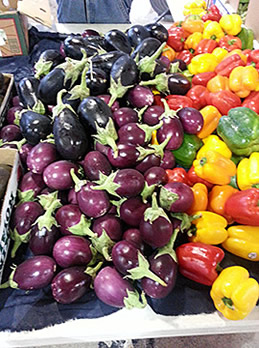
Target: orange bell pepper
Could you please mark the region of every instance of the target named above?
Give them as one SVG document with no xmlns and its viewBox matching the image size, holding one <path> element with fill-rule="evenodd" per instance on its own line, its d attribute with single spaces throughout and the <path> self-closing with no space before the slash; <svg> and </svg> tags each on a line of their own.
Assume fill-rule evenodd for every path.
<svg viewBox="0 0 259 348">
<path fill-rule="evenodd" d="M 204 28 L 204 23 L 199 15 L 191 15 L 187 17 L 186 18 L 182 23 L 182 28 L 186 31 L 190 33 L 194 33 L 198 32 L 202 33 Z"/>
<path fill-rule="evenodd" d="M 229 85 L 229 80 L 227 77 L 219 75 L 216 76 L 210 80 L 209 81 L 207 85 L 207 88 L 210 92 L 215 93 L 224 90 L 230 90 Z"/>
<path fill-rule="evenodd" d="M 246 98 L 251 92 L 251 91 L 255 91 L 257 87 L 259 78 L 258 72 L 254 67 L 250 65 L 251 66 L 244 66 L 246 67 L 241 66 L 234 68 L 230 74 L 229 79 L 229 86 L 232 92 L 233 91 L 238 97 L 242 98 Z"/>
<path fill-rule="evenodd" d="M 165 45 L 165 46 L 161 55 L 167 57 L 171 63 L 175 58 L 176 56 L 176 53 L 174 49 L 168 45 Z"/>
<path fill-rule="evenodd" d="M 198 137 L 202 139 L 208 136 L 217 128 L 219 120 L 220 119 L 222 115 L 220 113 L 217 108 L 211 105 L 208 105 L 203 108 L 200 111 L 203 117 L 204 121 L 204 122 L 203 126 L 201 130 L 197 135 Z"/>
<path fill-rule="evenodd" d="M 229 185 L 225 185 L 219 186 L 220 185 L 215 185 L 209 193 L 208 200 L 208 210 L 218 214 L 222 216 L 227 220 L 229 224 L 233 222 L 234 221 L 231 216 L 230 216 L 226 214 L 224 209 L 225 203 L 230 196 L 236 192 L 238 192 L 238 190 Z"/>
<path fill-rule="evenodd" d="M 207 210 L 208 200 L 208 191 L 207 186 L 201 183 L 197 183 L 192 187 L 191 188 L 193 192 L 194 200 L 190 208 L 187 212 L 189 215 L 193 215 L 194 214 L 198 211 L 200 210 L 205 211 Z"/>
</svg>

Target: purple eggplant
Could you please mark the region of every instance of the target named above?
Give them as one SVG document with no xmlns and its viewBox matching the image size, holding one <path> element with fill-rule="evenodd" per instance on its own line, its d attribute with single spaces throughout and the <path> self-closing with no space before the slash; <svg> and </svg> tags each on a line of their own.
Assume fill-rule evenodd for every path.
<svg viewBox="0 0 259 348">
<path fill-rule="evenodd" d="M 28 155 L 33 148 L 33 145 L 29 144 L 30 143 L 27 143 L 23 144 L 19 151 L 19 155 L 20 159 L 24 165 L 25 164 L 26 164 L 27 159 Z"/>
<path fill-rule="evenodd" d="M 58 273 L 53 279 L 51 285 L 52 295 L 55 300 L 56 301 L 63 304 L 69 304 L 74 302 L 81 298 L 90 288 L 91 281 L 91 277 L 84 272 L 86 268 L 82 267 L 77 266 L 73 267 L 67 268 Z"/>
<path fill-rule="evenodd" d="M 131 50 L 131 46 L 129 41 L 126 35 L 121 31 L 117 29 L 114 29 L 107 32 L 104 37 L 104 46 L 107 51 L 115 51 L 113 50 L 121 51 L 127 54 L 130 54 Z"/>
<path fill-rule="evenodd" d="M 112 241 L 118 241 L 121 239 L 122 233 L 122 228 L 120 219 L 115 216 L 110 214 L 106 214 L 105 216 L 100 217 L 94 221 L 92 228 L 93 232 L 97 234 L 100 237 L 102 235 L 103 231 L 104 230 Z"/>
<path fill-rule="evenodd" d="M 38 60 L 35 64 L 34 67 L 35 73 L 35 77 L 38 78 L 47 74 L 55 67 L 60 64 L 64 61 L 64 57 L 59 51 L 52 49 L 48 49 L 44 51 L 43 51 L 40 56 Z"/>
<path fill-rule="evenodd" d="M 167 175 L 165 171 L 162 167 L 152 167 L 145 172 L 144 175 L 145 180 L 149 186 L 154 184 L 156 185 L 165 184 L 167 180 Z"/>
<path fill-rule="evenodd" d="M 18 193 L 19 201 L 22 202 L 31 201 L 45 188 L 45 184 L 41 175 L 35 174 L 31 172 L 27 172 L 22 178 L 20 183 L 19 184 L 19 189 Z"/>
<path fill-rule="evenodd" d="M 165 185 L 166 186 L 161 187 L 159 198 L 160 205 L 165 209 L 171 212 L 177 213 L 182 212 L 186 212 L 190 208 L 192 204 L 194 199 L 193 192 L 189 186 L 183 183 L 179 182 L 173 182 Z"/>
<path fill-rule="evenodd" d="M 158 49 L 161 45 L 161 42 L 157 39 L 152 37 L 148 37 L 140 42 L 133 52 L 131 56 L 133 57 L 131 58 L 139 57 L 137 58 L 141 59 L 147 56 L 152 56 Z"/>
<path fill-rule="evenodd" d="M 187 69 L 187 65 L 183 60 L 179 59 L 178 60 L 177 58 L 173 60 L 172 63 L 173 64 L 177 63 L 178 64 L 178 68 L 182 71 L 188 70 Z"/>
<path fill-rule="evenodd" d="M 68 235 L 70 236 L 64 236 L 57 240 L 53 248 L 53 256 L 58 265 L 64 268 L 75 266 L 86 266 L 90 261 L 92 257 L 92 253 L 90 247 L 90 243 L 85 238 L 78 236 Z"/>
<path fill-rule="evenodd" d="M 144 244 L 139 229 L 135 228 L 131 228 L 127 230 L 123 233 L 122 239 L 127 241 L 127 242 L 131 243 L 137 248 L 143 252 L 144 250 Z"/>
<path fill-rule="evenodd" d="M 153 298 L 158 299 L 166 297 L 173 289 L 175 285 L 177 277 L 177 264 L 170 255 L 166 254 L 161 255 L 157 257 L 155 253 L 149 257 L 150 269 L 153 272 L 163 280 L 168 285 L 165 287 L 159 284 L 153 280 L 148 278 L 143 278 L 141 281 L 141 286 L 145 294 Z"/>
<path fill-rule="evenodd" d="M 139 45 L 142 41 L 148 37 L 150 37 L 149 31 L 143 26 L 141 25 L 132 25 L 127 31 L 127 36 L 132 47 L 135 47 Z"/>
<path fill-rule="evenodd" d="M 131 108 L 127 107 L 123 107 L 121 108 L 120 108 L 114 112 L 113 113 L 113 118 L 115 121 L 115 122 L 119 128 L 129 123 L 137 123 L 138 121 L 138 113 L 134 110 Z"/>
<path fill-rule="evenodd" d="M 30 235 L 29 245 L 30 249 L 34 255 L 52 255 L 52 251 L 55 243 L 58 239 L 60 236 L 59 229 L 55 226 L 53 225 L 49 230 L 45 227 L 39 228 L 38 224 L 37 224 L 32 227 L 32 229 Z"/>
<path fill-rule="evenodd" d="M 176 165 L 175 158 L 172 152 L 168 150 L 164 151 L 164 156 L 162 160 L 161 159 L 160 167 L 162 167 L 164 169 L 173 169 L 175 166 Z"/>
<path fill-rule="evenodd" d="M 84 169 L 85 174 L 87 178 L 93 181 L 99 179 L 100 173 L 100 172 L 108 176 L 111 172 L 111 168 L 112 169 L 110 164 L 106 157 L 100 152 L 98 151 L 90 151 L 85 157 L 82 164 Z"/>
<path fill-rule="evenodd" d="M 68 193 L 67 199 L 68 201 L 68 203 L 77 205 L 77 195 L 74 188 L 71 188 Z"/>
<path fill-rule="evenodd" d="M 141 161 L 137 164 L 136 169 L 142 173 L 144 173 L 149 169 L 156 166 L 159 166 L 162 159 L 154 154 L 151 154 L 147 156 Z"/>
<path fill-rule="evenodd" d="M 9 125 L 7 125 L 2 128 L 0 132 L 0 137 L 3 143 L 13 141 L 18 141 L 22 139 L 22 135 L 19 127 L 13 124 Z"/>
<path fill-rule="evenodd" d="M 10 276 L 9 281 L 9 285 L 14 288 L 18 288 L 24 290 L 33 290 L 40 289 L 50 284 L 55 274 L 56 270 L 56 263 L 51 257 L 47 256 L 39 255 L 26 260 L 19 265 L 17 267 Z"/>
<path fill-rule="evenodd" d="M 178 149 L 181 145 L 183 141 L 184 131 L 180 120 L 176 117 L 170 118 L 172 117 L 164 117 L 163 119 L 163 123 L 162 127 L 158 129 L 157 134 L 157 139 L 160 144 L 169 138 L 169 141 L 166 146 L 165 149 L 170 150 L 174 150 Z"/>
<path fill-rule="evenodd" d="M 62 161 L 57 161 L 50 164 L 44 169 L 43 175 L 43 179 L 46 185 L 50 188 L 56 190 L 65 190 L 69 189 L 73 187 L 73 181 L 70 173 L 71 169 L 74 169 L 77 174 L 78 169 L 76 165 L 70 162 L 65 160 L 60 160 Z"/>
<path fill-rule="evenodd" d="M 64 41 L 64 51 L 66 56 L 76 60 L 81 60 L 83 56 L 82 50 L 84 50 L 89 58 L 91 56 L 99 52 L 96 46 L 92 44 L 91 46 L 86 39 L 80 35 L 70 34 Z"/>
<path fill-rule="evenodd" d="M 196 134 L 202 129 L 204 122 L 204 120 L 202 114 L 196 109 L 189 107 L 185 107 L 183 108 L 176 113 L 179 117 L 183 127 L 184 131 L 189 134 Z"/>
<path fill-rule="evenodd" d="M 122 220 L 130 226 L 137 227 L 139 226 L 142 217 L 145 211 L 149 206 L 148 204 L 143 203 L 141 198 L 139 197 L 134 197 L 127 200 L 121 204 L 120 209 L 120 216 Z"/>
<path fill-rule="evenodd" d="M 114 50 L 100 55 L 97 55 L 91 58 L 92 62 L 93 68 L 99 68 L 103 70 L 108 74 L 110 74 L 111 69 L 115 61 L 120 57 L 125 54 L 121 51 Z"/>
<path fill-rule="evenodd" d="M 124 125 L 120 128 L 118 132 L 119 142 L 121 143 L 138 145 L 142 146 L 146 145 L 151 141 L 152 135 L 153 132 L 161 127 L 162 123 L 162 121 L 160 121 L 160 123 L 154 126 L 149 126 L 145 124 L 132 123 L 128 123 Z"/>
<path fill-rule="evenodd" d="M 147 125 L 153 126 L 159 123 L 159 117 L 164 113 L 164 109 L 163 107 L 158 105 L 153 105 L 155 106 L 149 106 L 145 111 L 142 118 L 144 123 L 149 124 Z"/>
<path fill-rule="evenodd" d="M 110 147 L 102 144 L 100 142 L 96 141 L 94 145 L 95 145 L 94 148 L 94 149 L 102 154 L 107 157 L 108 157 L 108 155 Z"/>
<path fill-rule="evenodd" d="M 81 36 L 85 38 L 86 37 L 93 37 L 91 36 L 96 37 L 100 37 L 99 31 L 98 33 L 96 30 L 90 29 L 86 29 L 82 32 Z"/>
<path fill-rule="evenodd" d="M 88 88 L 89 88 L 91 97 L 92 96 L 97 96 L 106 92 L 108 87 L 108 78 L 106 72 L 103 70 L 98 68 L 95 68 L 88 70 L 86 74 L 86 83 Z"/>
<path fill-rule="evenodd" d="M 168 32 L 166 28 L 160 23 L 154 22 L 156 23 L 151 23 L 144 26 L 147 31 L 149 32 L 150 36 L 155 38 L 159 40 L 161 43 L 166 42 L 167 42 L 168 38 Z"/>
<path fill-rule="evenodd" d="M 134 86 L 136 87 L 131 88 L 128 94 L 127 98 L 130 103 L 133 107 L 142 108 L 145 106 L 150 106 L 153 104 L 154 100 L 154 96 L 152 92 L 149 88 L 138 85 Z"/>
<path fill-rule="evenodd" d="M 55 145 L 47 142 L 42 142 L 33 147 L 33 148 L 29 153 L 27 157 L 27 166 L 29 170 L 36 174 L 42 174 L 45 168 L 50 164 L 56 161 L 58 156 L 57 154 Z"/>
<path fill-rule="evenodd" d="M 34 77 L 30 76 L 31 77 L 25 77 L 19 81 L 17 88 L 19 99 L 22 105 L 27 109 L 34 110 L 32 111 L 38 112 L 41 114 L 45 114 L 45 108 L 42 102 L 41 101 L 38 91 L 39 85 L 40 83 L 38 79 Z"/>
<path fill-rule="evenodd" d="M 23 108 L 19 105 L 15 106 L 14 106 L 9 109 L 7 113 L 6 120 L 8 124 L 14 124 L 16 119 L 16 113 L 19 113 L 22 109 Z"/>
<path fill-rule="evenodd" d="M 134 167 L 136 164 L 139 154 L 135 146 L 131 144 L 125 144 L 119 143 L 118 146 L 118 154 L 117 156 L 111 148 L 109 148 L 108 153 L 108 159 L 112 166 L 119 168 L 123 168 Z"/>
<path fill-rule="evenodd" d="M 111 95 L 107 94 L 102 94 L 97 96 L 104 101 L 108 106 L 111 98 Z M 120 107 L 119 103 L 116 99 L 116 101 L 114 101 L 112 105 L 110 107 L 111 111 L 113 112 L 117 111 Z"/>
<path fill-rule="evenodd" d="M 21 106 L 21 104 L 19 96 L 17 95 L 18 96 L 14 96 L 12 99 L 12 105 L 15 106 Z"/>
</svg>

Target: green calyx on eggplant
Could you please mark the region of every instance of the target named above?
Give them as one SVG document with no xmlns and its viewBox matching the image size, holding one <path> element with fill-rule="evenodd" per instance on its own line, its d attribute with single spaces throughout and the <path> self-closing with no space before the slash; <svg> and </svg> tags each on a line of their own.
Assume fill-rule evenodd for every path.
<svg viewBox="0 0 259 348">
<path fill-rule="evenodd" d="M 62 100 L 62 96 L 65 91 L 63 90 L 58 93 L 58 101 L 57 105 L 53 110 L 54 121 L 53 126 L 53 131 L 55 143 L 57 150 L 64 159 L 71 160 L 76 160 L 82 158 L 86 153 L 88 149 L 88 138 L 83 126 L 79 120 L 77 115 L 69 104 L 64 104 Z"/>
<path fill-rule="evenodd" d="M 134 60 L 137 56 L 139 60 L 147 56 L 151 56 L 158 50 L 161 45 L 161 42 L 155 38 L 149 37 L 140 42 L 140 43 L 135 49 L 131 55 L 131 56 Z"/>
<path fill-rule="evenodd" d="M 142 160 L 149 155 L 154 155 L 160 158 L 161 159 L 163 159 L 164 155 L 164 150 L 166 146 L 170 140 L 170 137 L 167 137 L 161 144 L 157 145 L 156 144 L 148 145 L 150 146 L 146 148 L 139 146 L 137 148 L 138 153 L 139 151 L 139 155 L 137 160 L 140 161 Z"/>
<path fill-rule="evenodd" d="M 37 78 L 33 77 L 25 77 L 18 83 L 17 90 L 19 98 L 21 102 L 25 108 L 30 109 L 41 114 L 45 114 L 45 107 L 42 102 L 39 98 L 39 95 L 38 90 L 40 82 Z"/>
<path fill-rule="evenodd" d="M 37 61 L 34 66 L 35 74 L 36 79 L 46 75 L 56 66 L 60 64 L 64 61 L 64 58 L 59 51 L 52 49 L 46 49 L 40 56 L 38 61 Z"/>
<path fill-rule="evenodd" d="M 167 43 L 163 43 L 157 50 L 157 51 L 152 54 L 151 56 L 147 56 L 143 58 L 137 63 L 138 67 L 139 70 L 141 74 L 145 73 L 149 74 L 150 77 L 154 77 L 152 76 L 156 75 L 156 71 L 159 64 L 159 63 L 157 60 L 160 56 L 161 55 L 166 44 Z M 138 57 L 138 55 L 136 58 L 137 61 Z"/>
<path fill-rule="evenodd" d="M 100 127 L 96 122 L 96 128 L 97 134 L 93 135 L 96 141 L 103 145 L 107 145 L 111 147 L 114 152 L 115 159 L 118 155 L 118 148 L 116 142 L 117 138 L 118 140 L 118 135 L 113 121 L 111 117 L 110 117 L 105 127 Z"/>
<path fill-rule="evenodd" d="M 175 228 L 169 242 L 164 246 L 160 248 L 157 249 L 156 253 L 154 258 L 156 259 L 160 256 L 165 255 L 170 255 L 173 260 L 177 263 L 178 262 L 175 250 L 174 249 L 174 245 L 177 237 L 180 230 L 179 228 Z"/>
<path fill-rule="evenodd" d="M 115 51 L 113 50 L 121 51 L 127 54 L 131 54 L 131 45 L 127 36 L 121 31 L 117 29 L 114 29 L 107 32 L 104 37 L 104 46 L 107 51 Z"/>
</svg>

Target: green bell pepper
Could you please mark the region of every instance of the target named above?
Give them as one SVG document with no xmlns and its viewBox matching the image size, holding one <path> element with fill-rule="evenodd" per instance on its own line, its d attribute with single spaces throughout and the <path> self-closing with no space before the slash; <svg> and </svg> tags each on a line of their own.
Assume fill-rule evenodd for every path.
<svg viewBox="0 0 259 348">
<path fill-rule="evenodd" d="M 218 135 L 220 136 L 234 154 L 240 156 L 249 156 L 253 152 L 259 152 L 259 117 L 256 112 L 248 108 L 244 107 L 237 107 L 230 110 L 227 116 L 223 116 L 220 118 L 217 130 Z"/>
<path fill-rule="evenodd" d="M 202 140 L 195 136 L 197 135 L 184 133 L 184 137 L 182 145 L 176 150 L 171 151 L 174 155 L 177 164 L 184 167 L 185 168 L 189 168 L 191 167 L 194 160 L 196 158 L 196 154 L 203 144 Z"/>
<path fill-rule="evenodd" d="M 239 37 L 242 43 L 242 50 L 249 49 L 253 49 L 253 45 L 254 35 L 253 31 L 250 29 L 249 29 L 242 27 L 240 33 L 236 36 Z"/>
</svg>

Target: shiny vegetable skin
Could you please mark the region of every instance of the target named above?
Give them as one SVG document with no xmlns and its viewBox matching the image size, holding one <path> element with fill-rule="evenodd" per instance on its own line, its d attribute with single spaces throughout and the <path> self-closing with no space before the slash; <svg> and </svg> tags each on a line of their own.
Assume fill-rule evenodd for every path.
<svg viewBox="0 0 259 348">
<path fill-rule="evenodd" d="M 121 204 L 120 209 L 120 215 L 121 219 L 129 225 L 134 227 L 138 227 L 145 210 L 149 207 L 149 205 L 142 202 L 142 199 L 139 197 L 134 197 L 127 200 Z"/>
<path fill-rule="evenodd" d="M 35 174 L 29 170 L 22 178 L 19 184 L 19 190 L 18 195 L 19 199 L 25 199 L 25 201 L 33 200 L 45 187 L 45 184 L 41 175 Z M 29 189 L 30 191 L 31 189 L 29 196 L 26 197 L 26 193 L 28 194 Z"/>
<path fill-rule="evenodd" d="M 92 231 L 99 236 L 103 235 L 102 234 L 104 230 L 110 238 L 114 241 L 118 241 L 121 239 L 122 233 L 122 229 L 121 220 L 117 217 L 115 215 L 109 214 L 105 214 L 107 215 L 97 218 L 93 223 L 92 227 Z"/>
<path fill-rule="evenodd" d="M 3 127 L 0 132 L 0 137 L 2 140 L 2 142 L 17 141 L 22 139 L 22 135 L 19 127 L 15 125 L 7 125 Z"/>
<path fill-rule="evenodd" d="M 186 212 L 191 206 L 193 202 L 194 196 L 193 198 L 193 193 L 190 187 L 184 183 L 180 182 L 171 182 L 162 187 L 160 191 L 159 201 L 161 206 L 169 211 L 174 212 Z M 171 200 L 167 200 L 169 199 L 167 198 L 173 195 L 173 199 Z"/>
<path fill-rule="evenodd" d="M 144 26 L 140 25 L 132 25 L 127 31 L 127 36 L 132 47 L 135 47 L 145 39 L 145 38 L 150 37 L 150 34 L 148 30 Z"/>
<path fill-rule="evenodd" d="M 17 90 L 20 101 L 25 108 L 29 108 L 31 109 L 37 104 L 38 100 L 38 93 L 39 83 L 40 83 L 38 79 L 34 77 L 25 77 L 18 83 L 17 88 Z"/>
<path fill-rule="evenodd" d="M 45 139 L 48 134 L 50 134 L 50 133 L 52 129 L 51 124 L 51 120 L 48 116 L 44 115 L 42 115 L 33 111 L 28 110 L 24 112 L 23 111 L 20 121 L 20 126 L 21 132 L 23 136 L 27 141 L 29 144 L 34 145 L 38 144 L 41 140 Z"/>
<path fill-rule="evenodd" d="M 60 232 L 64 235 L 68 235 L 75 234 L 77 233 L 72 233 L 72 231 L 70 231 L 70 228 L 79 224 L 82 218 L 82 213 L 79 208 L 78 205 L 74 204 L 66 204 L 59 208 L 56 212 L 55 217 L 59 226 Z M 82 230 L 80 232 L 84 233 L 84 226 L 82 226 L 80 230 Z"/>
<path fill-rule="evenodd" d="M 130 54 L 131 50 L 131 46 L 129 40 L 125 34 L 121 31 L 116 29 L 114 29 L 107 32 L 104 37 L 104 45 L 107 51 L 115 51 L 113 50 L 121 51 L 125 53 Z"/>
<path fill-rule="evenodd" d="M 58 228 L 53 225 L 52 226 L 50 230 L 49 230 L 45 227 L 39 229 L 38 224 L 34 225 L 31 231 L 30 236 L 29 245 L 30 249 L 34 255 L 52 255 L 52 251 L 55 243 L 60 236 L 60 233 Z"/>
<path fill-rule="evenodd" d="M 77 174 L 78 169 L 76 165 L 71 162 L 64 160 L 60 160 L 62 161 L 57 161 L 52 163 L 45 168 L 43 174 L 43 178 L 46 185 L 50 188 L 56 190 L 65 190 L 69 189 L 73 187 L 73 183 L 70 172 L 73 168 Z"/>
<path fill-rule="evenodd" d="M 85 174 L 89 180 L 98 180 L 100 175 L 100 172 L 108 176 L 111 172 L 111 168 L 112 169 L 110 164 L 106 157 L 100 152 L 98 151 L 91 151 L 86 154 L 86 155 L 82 163 L 84 170 Z"/>
<path fill-rule="evenodd" d="M 33 147 L 33 148 L 28 154 L 26 163 L 29 170 L 30 169 L 33 173 L 38 174 L 42 174 L 45 168 L 51 163 L 57 160 L 58 156 L 55 145 L 47 142 L 41 142 Z"/>
</svg>

